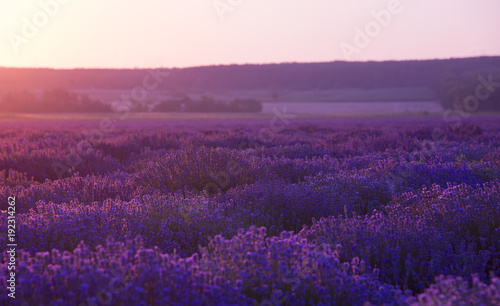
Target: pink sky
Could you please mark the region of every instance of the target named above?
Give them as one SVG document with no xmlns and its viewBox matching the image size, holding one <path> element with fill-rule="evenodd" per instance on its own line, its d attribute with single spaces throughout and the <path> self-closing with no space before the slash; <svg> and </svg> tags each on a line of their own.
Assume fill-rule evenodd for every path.
<svg viewBox="0 0 500 306">
<path fill-rule="evenodd" d="M 218 64 L 331 61 L 338 60 L 387 60 L 443 58 L 491 55 L 500 55 L 500 42 L 498 38 L 500 1 L 496 0 L 385 0 L 367 1 L 327 0 L 151 0 L 144 1 L 120 0 L 54 0 L 22 1 L 0 0 L 0 66 L 15 67 L 52 67 L 56 68 L 93 67 L 123 68 L 146 67 L 181 67 Z M 387 11 L 380 20 L 373 16 L 382 10 Z"/>
</svg>

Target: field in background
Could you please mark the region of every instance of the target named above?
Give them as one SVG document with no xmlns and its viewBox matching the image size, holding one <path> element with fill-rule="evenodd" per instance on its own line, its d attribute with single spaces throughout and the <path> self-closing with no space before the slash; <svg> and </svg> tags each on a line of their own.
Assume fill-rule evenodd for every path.
<svg viewBox="0 0 500 306">
<path fill-rule="evenodd" d="M 386 115 L 390 116 L 401 115 L 431 115 L 442 114 L 444 110 L 440 103 L 436 101 L 406 101 L 402 102 L 398 101 L 388 102 L 386 101 L 382 102 L 334 102 L 330 103 L 326 102 L 296 102 L 292 103 L 276 102 L 269 102 L 263 103 L 263 113 L 273 113 L 273 109 L 281 109 L 285 106 L 289 113 L 318 115 L 329 116 L 375 116 Z"/>
</svg>

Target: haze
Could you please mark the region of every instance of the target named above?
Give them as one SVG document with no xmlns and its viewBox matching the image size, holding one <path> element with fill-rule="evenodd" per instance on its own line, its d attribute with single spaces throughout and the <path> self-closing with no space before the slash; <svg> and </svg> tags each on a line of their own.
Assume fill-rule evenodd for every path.
<svg viewBox="0 0 500 306">
<path fill-rule="evenodd" d="M 500 55 L 500 42 L 498 38 L 500 2 L 493 0 L 465 1 L 440 0 L 401 1 L 401 12 L 392 15 L 388 24 L 381 26 L 380 32 L 370 38 L 369 43 L 347 57 L 341 46 L 347 44 L 352 45 L 357 29 L 362 29 L 375 19 L 371 13 L 386 10 L 391 0 L 371 1 L 318 0 L 314 1 L 272 0 L 232 1 L 233 6 L 222 14 L 215 9 L 214 2 L 221 8 L 230 1 L 196 0 L 152 0 L 146 1 L 116 0 L 56 1 L 58 8 L 53 8 L 46 21 L 40 12 L 45 12 L 39 1 L 16 1 L 0 0 L 0 66 L 15 67 L 89 68 L 94 67 L 123 68 L 146 67 L 182 67 L 221 64 L 294 62 L 389 60 L 446 58 L 492 55 Z M 26 20 L 32 22 L 36 15 L 40 24 L 33 35 L 26 37 L 22 32 Z"/>
</svg>

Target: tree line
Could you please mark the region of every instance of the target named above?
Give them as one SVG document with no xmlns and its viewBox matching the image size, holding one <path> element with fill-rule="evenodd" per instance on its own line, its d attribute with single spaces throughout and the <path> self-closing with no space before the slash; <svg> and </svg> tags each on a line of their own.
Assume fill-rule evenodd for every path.
<svg viewBox="0 0 500 306">
<path fill-rule="evenodd" d="M 87 94 L 80 94 L 61 89 L 52 89 L 44 92 L 38 96 L 31 92 L 26 90 L 13 91 L 5 93 L 0 100 L 0 113 L 108 113 L 113 111 L 112 106 L 104 102 L 92 99 Z M 203 96 L 199 99 L 193 99 L 187 96 L 179 98 L 164 100 L 157 104 L 151 109 L 146 106 L 135 101 L 129 101 L 134 105 L 133 112 L 146 112 L 150 111 L 157 112 L 259 112 L 262 110 L 262 103 L 255 99 L 246 99 L 238 98 L 228 102 L 218 101 L 211 97 Z"/>
<path fill-rule="evenodd" d="M 162 112 L 232 112 L 262 112 L 262 103 L 255 99 L 244 99 L 238 98 L 228 102 L 219 101 L 207 96 L 202 96 L 198 101 L 187 96 L 182 98 L 166 100 L 156 105 L 153 109 L 153 111 Z"/>
<path fill-rule="evenodd" d="M 0 112 L 9 113 L 79 113 L 102 112 L 112 112 L 111 106 L 96 100 L 90 99 L 88 95 L 84 94 L 80 94 L 61 89 L 45 90 L 41 95 L 37 95 L 27 90 L 21 90 L 8 92 L 3 95 L 0 101 Z"/>
</svg>

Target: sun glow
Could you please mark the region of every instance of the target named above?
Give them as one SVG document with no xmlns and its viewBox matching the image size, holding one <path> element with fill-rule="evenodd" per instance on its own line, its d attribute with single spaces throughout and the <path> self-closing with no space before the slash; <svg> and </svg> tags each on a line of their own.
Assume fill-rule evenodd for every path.
<svg viewBox="0 0 500 306">
<path fill-rule="evenodd" d="M 255 1 L 163 1 L 159 2 L 109 1 L 32 0 L 20 2 L 0 1 L 0 66 L 17 67 L 49 67 L 60 68 L 83 67 L 180 67 L 215 64 L 289 62 L 348 60 L 378 60 L 462 57 L 500 54 L 500 41 L 494 38 L 500 22 L 494 12 L 500 11 L 500 2 L 489 0 L 463 3 L 447 0 L 438 2 L 427 0 L 418 1 L 379 0 L 361 4 L 357 3 L 318 0 L 312 4 L 297 0 Z M 374 17 L 395 4 L 402 8 L 388 19 L 378 20 Z M 369 42 L 360 47 L 354 44 L 361 32 L 369 38 Z M 355 47 L 355 52 L 345 53 L 346 43 Z M 379 22 L 379 28 L 372 22 Z"/>
</svg>

